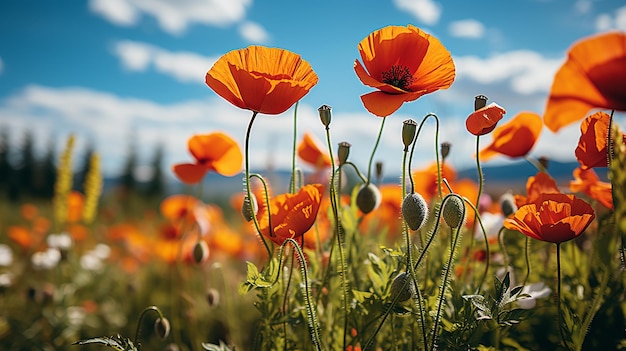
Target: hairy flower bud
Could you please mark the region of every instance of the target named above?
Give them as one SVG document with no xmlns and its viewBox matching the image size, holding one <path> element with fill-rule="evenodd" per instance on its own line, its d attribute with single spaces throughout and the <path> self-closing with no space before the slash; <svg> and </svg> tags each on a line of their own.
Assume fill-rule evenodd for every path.
<svg viewBox="0 0 626 351">
<path fill-rule="evenodd" d="M 440 147 L 442 159 L 445 160 L 449 154 L 450 153 L 451 143 L 447 142 L 442 142 L 444 143 L 441 143 Z"/>
<path fill-rule="evenodd" d="M 244 196 L 244 200 L 242 206 L 242 214 L 245 220 L 249 222 L 253 220 L 254 215 L 257 213 L 258 209 L 258 204 L 256 200 L 255 194 L 251 194 L 252 196 L 250 199 L 247 194 Z"/>
<path fill-rule="evenodd" d="M 357 194 L 356 201 L 357 206 L 361 212 L 365 214 L 369 213 L 375 209 L 380 205 L 381 199 L 381 194 L 379 189 L 374 184 L 370 183 L 368 184 L 363 184 L 360 188 Z"/>
<path fill-rule="evenodd" d="M 195 243 L 193 250 L 193 259 L 196 264 L 199 264 L 207 260 L 209 255 L 209 250 L 208 246 L 206 242 L 202 240 L 199 241 Z"/>
<path fill-rule="evenodd" d="M 504 216 L 508 217 L 517 211 L 517 207 L 514 196 L 511 193 L 507 192 L 502 195 L 499 200 L 501 209 Z"/>
<path fill-rule="evenodd" d="M 392 284 L 390 290 L 392 299 L 397 297 L 398 302 L 402 302 L 406 301 L 416 294 L 416 288 L 413 282 L 408 280 L 412 280 L 410 274 L 406 272 L 402 272 L 393 279 Z"/>
<path fill-rule="evenodd" d="M 328 127 L 330 125 L 331 121 L 331 107 L 327 105 L 323 105 L 318 108 L 318 110 L 320 119 L 324 126 Z"/>
<path fill-rule="evenodd" d="M 417 126 L 417 122 L 411 119 L 410 119 L 403 121 L 402 134 L 402 139 L 404 146 L 404 151 L 407 151 L 409 146 L 411 145 L 414 140 L 416 134 Z"/>
<path fill-rule="evenodd" d="M 338 145 L 338 157 L 339 165 L 341 165 L 347 161 L 349 155 L 351 144 L 347 142 L 340 142 Z"/>
<path fill-rule="evenodd" d="M 412 230 L 417 230 L 421 228 L 424 224 L 428 216 L 428 206 L 426 202 L 422 196 L 418 193 L 409 193 L 404 199 L 402 205 L 402 214 L 404 219 L 408 226 Z"/>
<path fill-rule="evenodd" d="M 475 98 L 474 104 L 475 110 L 476 111 L 486 106 L 488 99 L 485 95 L 477 95 Z"/>
<path fill-rule="evenodd" d="M 169 335 L 171 329 L 169 320 L 166 318 L 159 318 L 155 320 L 154 328 L 155 332 L 159 338 L 163 340 L 164 339 Z"/>
<path fill-rule="evenodd" d="M 464 205 L 463 201 L 456 196 L 449 196 L 445 202 L 443 210 L 443 216 L 444 220 L 448 226 L 452 228 L 456 228 L 460 226 L 464 219 Z"/>
</svg>

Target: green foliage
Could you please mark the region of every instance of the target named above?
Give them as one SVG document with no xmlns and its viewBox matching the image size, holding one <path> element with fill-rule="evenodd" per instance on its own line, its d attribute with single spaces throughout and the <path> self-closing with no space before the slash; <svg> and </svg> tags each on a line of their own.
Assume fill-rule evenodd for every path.
<svg viewBox="0 0 626 351">
<path fill-rule="evenodd" d="M 73 344 L 77 345 L 98 344 L 102 344 L 114 350 L 119 351 L 140 351 L 133 343 L 130 339 L 123 337 L 119 335 L 108 337 L 101 337 L 88 339 L 79 341 Z"/>
</svg>

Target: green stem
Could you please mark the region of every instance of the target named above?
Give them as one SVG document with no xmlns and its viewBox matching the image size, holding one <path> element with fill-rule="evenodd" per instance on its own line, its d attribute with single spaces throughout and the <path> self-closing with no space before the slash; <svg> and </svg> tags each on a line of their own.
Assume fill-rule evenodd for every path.
<svg viewBox="0 0 626 351">
<path fill-rule="evenodd" d="M 165 319 L 165 318 L 159 308 L 155 306 L 149 306 L 142 311 L 139 317 L 136 328 L 136 331 L 133 343 L 137 346 L 138 349 L 140 349 L 139 338 L 140 338 L 142 321 L 146 314 L 151 311 L 155 311 L 158 315 L 160 319 Z"/>
<path fill-rule="evenodd" d="M 372 165 L 375 153 L 377 149 L 382 136 L 383 131 L 386 119 L 386 117 L 382 117 L 382 120 L 378 135 L 373 149 L 370 157 L 368 165 L 367 180 L 367 184 L 369 184 L 371 177 L 371 173 Z"/>
<path fill-rule="evenodd" d="M 297 101 L 294 108 L 293 121 L 293 134 L 292 157 L 292 167 L 291 171 L 292 171 L 290 186 L 290 193 L 293 194 L 296 192 L 296 160 L 297 138 L 297 115 L 298 103 Z"/>
<path fill-rule="evenodd" d="M 442 181 L 442 174 L 439 153 L 439 121 L 438 116 L 432 113 L 430 113 L 424 116 L 417 130 L 411 150 L 409 158 L 409 163 L 408 168 L 410 172 L 413 155 L 416 144 L 423 126 L 429 117 L 433 117 L 436 121 L 435 142 L 435 150 L 437 169 L 437 179 L 438 193 L 440 200 L 442 197 L 441 185 Z M 414 191 L 414 183 L 411 175 L 409 174 L 410 178 L 411 188 L 411 193 L 415 192 Z"/>
<path fill-rule="evenodd" d="M 558 322 L 558 326 L 562 342 L 566 349 L 571 350 L 566 340 L 565 335 L 563 329 L 563 319 L 561 301 L 561 274 L 560 251 L 560 243 L 556 243 L 556 249 L 557 271 L 557 304 Z"/>
<path fill-rule="evenodd" d="M 530 276 L 531 272 L 530 251 L 530 238 L 527 236 L 525 236 L 525 255 L 526 271 L 526 275 L 523 282 L 522 286 L 525 286 Z"/>
</svg>

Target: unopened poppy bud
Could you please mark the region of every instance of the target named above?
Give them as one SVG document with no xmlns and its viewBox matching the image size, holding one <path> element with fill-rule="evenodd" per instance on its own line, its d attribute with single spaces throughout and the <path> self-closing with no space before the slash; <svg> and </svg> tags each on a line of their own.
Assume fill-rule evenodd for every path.
<svg viewBox="0 0 626 351">
<path fill-rule="evenodd" d="M 500 198 L 500 205 L 502 212 L 505 217 L 508 217 L 516 212 L 518 208 L 517 207 L 514 197 L 511 193 L 508 192 L 503 194 Z"/>
<path fill-rule="evenodd" d="M 381 194 L 379 189 L 372 183 L 362 185 L 357 194 L 356 201 L 357 206 L 361 212 L 365 214 L 369 213 L 375 209 L 380 205 L 381 199 Z"/>
<path fill-rule="evenodd" d="M 344 141 L 339 143 L 338 152 L 338 160 L 340 165 L 344 164 L 347 160 L 349 155 L 351 144 L 347 142 Z"/>
<path fill-rule="evenodd" d="M 254 215 L 256 214 L 258 210 L 258 206 L 255 195 L 251 193 L 252 197 L 250 199 L 247 194 L 244 196 L 244 200 L 242 206 L 242 214 L 245 220 L 249 222 L 253 220 Z M 249 200 L 251 199 L 252 201 Z"/>
<path fill-rule="evenodd" d="M 383 162 L 379 161 L 375 163 L 375 174 L 376 178 L 379 182 L 382 180 L 383 174 Z"/>
<path fill-rule="evenodd" d="M 445 160 L 449 154 L 450 153 L 451 143 L 447 142 L 443 142 L 440 147 L 442 159 L 444 159 Z"/>
<path fill-rule="evenodd" d="M 202 240 L 200 240 L 194 245 L 193 252 L 193 257 L 195 264 L 199 264 L 207 260 L 209 254 L 209 250 L 208 246 L 206 242 Z"/>
<path fill-rule="evenodd" d="M 392 300 L 393 299 L 397 298 L 398 302 L 402 302 L 406 301 L 416 294 L 416 289 L 414 283 L 409 281 L 411 278 L 410 274 L 406 272 L 402 272 L 393 279 L 392 284 L 390 290 Z"/>
<path fill-rule="evenodd" d="M 323 105 L 318 108 L 320 119 L 324 126 L 328 127 L 330 125 L 331 121 L 331 107 L 327 105 Z"/>
<path fill-rule="evenodd" d="M 169 320 L 166 318 L 159 318 L 155 320 L 154 328 L 155 332 L 159 338 L 163 340 L 164 339 L 169 335 L 171 327 L 170 326 Z"/>
<path fill-rule="evenodd" d="M 404 199 L 402 205 L 402 215 L 409 228 L 412 230 L 417 230 L 421 228 L 424 224 L 428 216 L 428 207 L 426 202 L 422 196 L 418 193 L 409 193 Z"/>
<path fill-rule="evenodd" d="M 486 106 L 488 99 L 485 95 L 477 95 L 475 98 L 474 106 L 476 111 Z"/>
<path fill-rule="evenodd" d="M 206 296 L 207 301 L 209 305 L 209 306 L 213 307 L 218 305 L 219 304 L 220 296 L 219 291 L 215 289 L 212 288 L 207 291 Z"/>
<path fill-rule="evenodd" d="M 443 218 L 447 225 L 451 228 L 455 228 L 459 227 L 462 223 L 464 219 L 464 206 L 463 201 L 456 196 L 449 196 L 445 202 L 443 210 Z"/>
<path fill-rule="evenodd" d="M 410 119 L 403 121 L 402 133 L 402 137 L 403 143 L 405 147 L 404 151 L 407 151 L 409 146 L 411 145 L 415 137 L 416 132 L 417 128 L 417 122 L 411 119 Z"/>
</svg>

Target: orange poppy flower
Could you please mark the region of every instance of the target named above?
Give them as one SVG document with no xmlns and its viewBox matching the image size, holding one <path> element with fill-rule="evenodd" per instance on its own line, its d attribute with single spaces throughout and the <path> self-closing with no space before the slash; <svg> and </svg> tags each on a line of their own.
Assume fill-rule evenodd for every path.
<svg viewBox="0 0 626 351">
<path fill-rule="evenodd" d="M 541 194 L 534 202 L 520 207 L 513 216 L 505 219 L 504 226 L 511 230 L 516 230 L 532 238 L 543 241 L 553 243 L 561 243 L 575 238 L 583 232 L 595 218 L 595 213 L 593 209 L 589 204 L 573 195 L 561 194 Z"/>
<path fill-rule="evenodd" d="M 451 86 L 455 78 L 455 66 L 450 53 L 441 43 L 438 39 L 411 25 L 405 26 L 388 26 L 373 32 L 359 43 L 358 47 L 363 64 L 357 59 L 354 63 L 355 72 L 363 84 L 379 90 L 360 96 L 366 109 L 373 114 L 380 117 L 386 117 L 400 108 L 403 103 L 413 101 L 426 94 L 442 89 L 446 89 Z"/>
<path fill-rule="evenodd" d="M 381 193 L 381 202 L 379 206 L 376 210 L 376 216 L 364 216 L 360 225 L 363 233 L 379 233 L 385 230 L 390 243 L 399 237 L 401 233 L 402 220 L 401 207 L 403 198 L 402 195 L 402 188 L 397 184 L 383 184 L 378 187 Z"/>
<path fill-rule="evenodd" d="M 280 245 L 288 238 L 298 239 L 300 237 L 311 228 L 315 221 L 320 205 L 324 187 L 320 184 L 309 184 L 301 188 L 297 194 L 282 194 L 270 199 L 270 212 L 272 228 L 269 228 L 269 220 L 267 210 L 263 207 L 259 208 L 260 227 L 261 233 L 276 243 Z"/>
<path fill-rule="evenodd" d="M 434 197 L 438 195 L 437 185 L 438 181 L 437 163 L 433 162 L 425 168 L 411 172 L 414 183 L 414 191 L 422 196 L 428 204 Z M 451 183 L 455 182 L 457 175 L 455 170 L 451 166 L 446 163 L 443 163 L 441 173 L 442 179 L 445 178 Z M 441 191 L 445 191 L 446 186 L 442 184 Z"/>
<path fill-rule="evenodd" d="M 472 134 L 478 136 L 490 133 L 496 126 L 506 112 L 505 109 L 495 103 L 492 103 L 471 113 L 466 120 L 466 129 Z"/>
<path fill-rule="evenodd" d="M 561 193 L 555 181 L 548 173 L 544 172 L 539 172 L 534 176 L 528 178 L 526 186 L 526 196 L 519 195 L 515 195 L 515 201 L 518 208 L 522 206 L 533 202 L 542 194 Z"/>
<path fill-rule="evenodd" d="M 171 221 L 190 220 L 194 220 L 194 215 L 193 210 L 200 201 L 195 197 L 190 195 L 176 194 L 168 197 L 161 201 L 160 208 L 161 215 L 165 218 Z"/>
<path fill-rule="evenodd" d="M 20 226 L 11 226 L 7 229 L 8 237 L 18 244 L 23 248 L 29 248 L 33 246 L 36 241 L 41 238 L 35 238 L 31 232 L 26 227 Z"/>
<path fill-rule="evenodd" d="M 206 84 L 219 95 L 237 107 L 265 114 L 279 114 L 285 111 L 307 94 L 313 86 L 317 84 L 318 78 L 309 63 L 303 60 L 299 55 L 283 49 L 258 46 L 250 46 L 246 48 L 231 51 L 220 57 L 206 75 Z"/>
<path fill-rule="evenodd" d="M 304 134 L 303 140 L 299 144 L 297 148 L 297 154 L 302 160 L 311 165 L 317 169 L 323 169 L 331 166 L 331 161 L 330 157 L 326 151 L 322 151 L 322 148 L 316 138 L 308 132 Z"/>
<path fill-rule="evenodd" d="M 225 176 L 234 176 L 242 170 L 243 156 L 237 142 L 227 135 L 221 132 L 211 133 L 211 134 L 195 135 L 188 140 L 188 148 L 190 152 L 195 159 L 197 163 L 186 163 L 174 165 L 173 170 L 176 175 L 183 183 L 190 184 L 199 183 L 209 170 Z"/>
<path fill-rule="evenodd" d="M 580 164 L 582 169 L 598 167 L 608 167 L 608 148 L 607 146 L 610 117 L 606 112 L 597 112 L 586 117 L 580 125 L 581 135 L 575 153 L 576 157 Z M 623 134 L 622 142 L 626 145 L 626 134 Z"/>
<path fill-rule="evenodd" d="M 528 154 L 535 144 L 540 134 L 543 127 L 543 123 L 540 116 L 531 112 L 521 112 L 514 117 L 508 122 L 495 128 L 492 135 L 493 139 L 492 143 L 480 151 L 479 155 L 482 160 L 487 160 L 499 154 L 514 158 L 522 157 Z"/>
<path fill-rule="evenodd" d="M 582 192 L 596 200 L 609 209 L 613 209 L 612 188 L 610 183 L 600 181 L 596 173 L 593 169 L 588 169 L 576 168 L 573 172 L 574 180 L 570 182 L 570 189 L 574 192 Z"/>
<path fill-rule="evenodd" d="M 68 194 L 67 199 L 68 204 L 67 211 L 67 221 L 70 223 L 74 223 L 79 221 L 82 217 L 85 199 L 83 194 L 77 191 L 72 191 Z"/>
<path fill-rule="evenodd" d="M 623 87 L 623 83 L 626 79 L 626 33 L 620 32 L 610 32 L 586 38 L 574 44 L 569 50 L 567 60 L 556 73 L 551 89 L 544 116 L 544 123 L 550 129 L 556 132 L 562 127 L 581 119 L 593 108 L 599 108 L 626 111 L 626 91 Z"/>
</svg>

